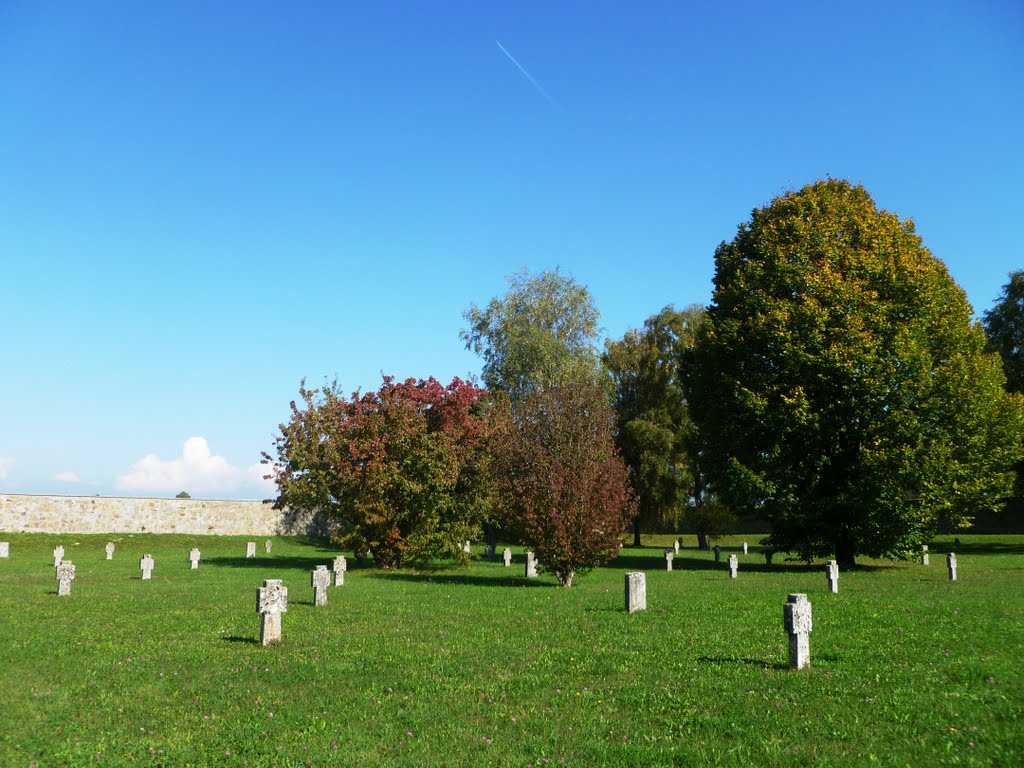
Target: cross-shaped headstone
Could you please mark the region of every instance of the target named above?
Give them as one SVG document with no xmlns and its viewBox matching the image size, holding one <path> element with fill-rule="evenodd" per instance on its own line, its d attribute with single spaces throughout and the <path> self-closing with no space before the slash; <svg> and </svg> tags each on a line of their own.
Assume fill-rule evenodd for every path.
<svg viewBox="0 0 1024 768">
<path fill-rule="evenodd" d="M 492 561 L 494 559 L 496 550 L 496 545 L 492 543 L 487 543 L 485 551 L 485 556 L 488 561 Z"/>
<path fill-rule="evenodd" d="M 467 554 L 471 554 L 472 550 L 471 546 L 471 542 L 467 540 L 467 541 L 464 542 L 463 548 L 463 552 Z"/>
<path fill-rule="evenodd" d="M 678 554 L 680 549 L 680 542 L 677 538 L 673 543 L 673 547 L 675 554 Z"/>
<path fill-rule="evenodd" d="M 261 627 L 260 634 L 261 644 L 265 646 L 272 642 L 281 642 L 281 614 L 287 610 L 287 598 L 288 590 L 282 584 L 282 580 L 271 579 L 263 581 L 263 587 L 257 589 L 256 611 L 261 614 Z"/>
<path fill-rule="evenodd" d="M 345 557 L 340 555 L 333 559 L 333 570 L 335 578 L 335 586 L 340 586 L 344 584 L 345 573 L 347 570 L 347 561 Z"/>
<path fill-rule="evenodd" d="M 625 609 L 627 613 L 631 613 L 643 610 L 646 610 L 646 586 L 645 573 L 641 572 L 630 572 L 625 574 Z"/>
<path fill-rule="evenodd" d="M 838 586 L 839 568 L 836 560 L 830 560 L 827 564 L 827 577 L 828 587 L 831 593 L 836 594 L 838 593 Z"/>
<path fill-rule="evenodd" d="M 720 562 L 721 554 L 721 548 L 718 544 L 714 548 L 714 554 L 715 562 Z"/>
<path fill-rule="evenodd" d="M 735 579 L 737 578 L 738 566 L 738 556 L 734 554 L 730 554 L 728 560 L 728 566 L 730 574 L 730 578 Z"/>
<path fill-rule="evenodd" d="M 928 545 L 921 545 L 921 564 L 926 566 L 929 565 L 929 558 Z"/>
<path fill-rule="evenodd" d="M 326 565 L 320 565 L 315 568 L 311 575 L 311 584 L 314 589 L 314 606 L 321 606 L 327 604 L 327 589 L 330 584 L 330 573 Z"/>
<path fill-rule="evenodd" d="M 510 548 L 503 548 L 503 557 L 504 567 L 510 567 L 512 559 L 512 553 Z"/>
<path fill-rule="evenodd" d="M 674 553 L 674 549 L 670 548 L 666 548 L 664 552 L 665 562 L 665 567 L 666 571 L 672 571 Z"/>
<path fill-rule="evenodd" d="M 527 551 L 526 556 L 525 577 L 532 578 L 537 576 L 537 566 L 535 556 L 532 551 Z"/>
<path fill-rule="evenodd" d="M 198 569 L 198 567 L 201 555 L 199 548 L 192 548 L 190 551 L 189 558 L 192 570 Z"/>
<path fill-rule="evenodd" d="M 268 539 L 267 538 L 264 545 L 265 553 L 269 555 L 270 553 L 271 555 L 272 545 L 272 541 Z"/>
<path fill-rule="evenodd" d="M 113 542 L 108 542 L 105 547 L 106 560 L 112 560 L 115 549 L 115 546 Z"/>
<path fill-rule="evenodd" d="M 744 555 L 748 555 L 748 546 L 747 542 L 743 542 L 742 547 L 742 551 Z"/>
<path fill-rule="evenodd" d="M 956 553 L 950 552 L 947 556 L 947 563 L 949 579 L 951 581 L 957 581 L 957 566 Z"/>
<path fill-rule="evenodd" d="M 0 558 L 5 558 L 9 557 L 9 542 L 0 542 Z"/>
<path fill-rule="evenodd" d="M 71 582 L 75 577 L 75 565 L 69 560 L 63 560 L 56 566 L 56 572 L 58 583 L 58 596 L 64 596 L 71 594 Z"/>
<path fill-rule="evenodd" d="M 63 559 L 65 551 L 63 546 L 59 545 L 53 549 L 54 567 L 58 566 Z"/>
<path fill-rule="evenodd" d="M 151 579 L 151 573 L 154 566 L 154 560 L 151 554 L 145 554 L 140 560 L 140 568 L 142 572 L 141 579 L 146 580 Z"/>
<path fill-rule="evenodd" d="M 812 630 L 812 617 L 811 606 L 805 594 L 789 594 L 787 602 L 784 606 L 784 628 L 789 636 L 789 663 L 791 668 L 802 669 L 810 664 L 809 643 L 809 634 Z"/>
<path fill-rule="evenodd" d="M 256 542 L 247 542 L 246 549 L 246 558 L 255 558 L 256 554 Z"/>
</svg>

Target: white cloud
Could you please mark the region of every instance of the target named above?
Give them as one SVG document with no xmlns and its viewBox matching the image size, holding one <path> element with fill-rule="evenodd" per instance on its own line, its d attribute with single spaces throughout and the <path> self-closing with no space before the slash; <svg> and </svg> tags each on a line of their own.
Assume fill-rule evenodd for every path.
<svg viewBox="0 0 1024 768">
<path fill-rule="evenodd" d="M 181 457 L 168 460 L 161 459 L 155 454 L 149 454 L 133 464 L 128 473 L 117 477 L 114 488 L 121 492 L 152 493 L 173 493 L 184 490 L 194 497 L 206 494 L 229 494 L 243 492 L 247 489 L 259 492 L 266 496 L 276 494 L 276 487 L 272 482 L 262 480 L 262 475 L 266 473 L 266 467 L 257 464 L 246 469 L 233 466 L 222 456 L 213 455 L 205 438 L 196 436 L 185 440 Z"/>
<path fill-rule="evenodd" d="M 14 463 L 14 459 L 0 457 L 0 480 L 3 480 L 7 478 L 9 469 Z"/>
<path fill-rule="evenodd" d="M 81 482 L 79 476 L 74 472 L 66 471 L 68 472 L 61 472 L 55 475 L 55 480 L 62 482 L 73 483 Z"/>
</svg>

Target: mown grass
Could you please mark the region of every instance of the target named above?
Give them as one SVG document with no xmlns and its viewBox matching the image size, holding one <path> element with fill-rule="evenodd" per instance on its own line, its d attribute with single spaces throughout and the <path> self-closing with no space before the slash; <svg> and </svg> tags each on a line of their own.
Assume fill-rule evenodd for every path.
<svg viewBox="0 0 1024 768">
<path fill-rule="evenodd" d="M 511 570 L 497 562 L 388 573 L 351 565 L 344 587 L 331 587 L 328 606 L 313 608 L 310 570 L 337 554 L 319 540 L 275 538 L 272 555 L 245 560 L 245 537 L 9 534 L 11 558 L 0 560 L 0 764 L 7 766 L 407 766 L 968 765 L 1020 765 L 1024 754 L 1024 537 L 961 537 L 958 582 L 949 583 L 942 553 L 951 539 L 932 541 L 932 564 L 867 562 L 861 571 L 840 574 L 840 594 L 829 594 L 823 567 L 776 562 L 768 568 L 755 547 L 741 559 L 738 580 L 688 540 L 671 573 L 663 571 L 662 546 L 671 539 L 655 537 L 563 590 L 551 576 L 525 580 L 520 549 Z M 813 605 L 812 669 L 789 671 L 781 607 L 790 592 L 807 592 Z M 254 592 L 264 578 L 282 578 L 290 590 L 281 646 L 261 648 Z M 648 611 L 631 615 L 623 612 L 623 573 L 647 570 Z M 51 550 L 59 542 L 78 569 L 71 596 L 57 598 Z M 157 561 L 151 582 L 139 579 L 138 559 L 149 551 Z M 189 570 L 188 551 L 194 545 L 203 550 L 199 571 Z M 723 540 L 724 556 L 740 550 L 740 536 Z M 117 543 L 114 561 L 105 561 L 105 541 Z"/>
</svg>

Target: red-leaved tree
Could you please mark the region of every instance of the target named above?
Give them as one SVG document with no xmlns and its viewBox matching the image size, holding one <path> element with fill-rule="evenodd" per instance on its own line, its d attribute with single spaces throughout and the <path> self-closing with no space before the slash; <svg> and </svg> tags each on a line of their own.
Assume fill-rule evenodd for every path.
<svg viewBox="0 0 1024 768">
<path fill-rule="evenodd" d="M 630 487 L 628 470 L 613 441 L 613 415 L 604 392 L 599 386 L 580 384 L 572 387 L 560 386 L 532 393 L 527 399 L 513 405 L 505 404 L 495 410 L 491 446 L 495 482 L 500 500 L 499 517 L 503 526 L 535 551 L 542 569 L 555 574 L 562 586 L 571 586 L 573 578 L 607 561 L 618 553 L 621 535 L 636 514 L 636 500 Z"/>
<path fill-rule="evenodd" d="M 460 542 L 478 537 L 488 498 L 481 399 L 486 392 L 457 378 L 446 387 L 433 378 L 395 383 L 393 377 L 385 377 L 379 391 L 343 397 L 335 384 L 312 390 L 300 387 L 301 406 L 292 401 L 290 422 L 280 425 L 281 436 L 276 439 L 276 459 L 264 453 L 265 462 L 274 465 L 279 492 L 274 508 L 320 513 L 333 521 L 338 531 L 339 544 L 360 554 L 372 553 L 377 566 L 390 568 L 438 557 L 463 557 Z"/>
</svg>

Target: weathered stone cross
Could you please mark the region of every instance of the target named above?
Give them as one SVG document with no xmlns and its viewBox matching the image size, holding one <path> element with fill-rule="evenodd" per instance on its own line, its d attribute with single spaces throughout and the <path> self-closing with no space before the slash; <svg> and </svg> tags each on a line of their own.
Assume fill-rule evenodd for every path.
<svg viewBox="0 0 1024 768">
<path fill-rule="evenodd" d="M 327 604 L 327 589 L 330 584 L 330 573 L 326 565 L 320 565 L 315 568 L 311 575 L 311 584 L 314 589 L 314 606 L 321 606 Z"/>
<path fill-rule="evenodd" d="M 151 580 L 151 573 L 154 566 L 154 560 L 151 554 L 147 554 L 142 558 L 140 560 L 140 568 L 142 572 L 141 578 L 144 580 Z"/>
<path fill-rule="evenodd" d="M 263 587 L 257 589 L 256 609 L 261 615 L 261 627 L 260 634 L 261 644 L 265 646 L 272 642 L 281 642 L 281 614 L 287 610 L 287 599 L 288 589 L 282 586 L 282 581 L 277 579 L 263 580 Z"/>
<path fill-rule="evenodd" d="M 56 566 L 56 573 L 58 581 L 58 596 L 64 596 L 71 594 L 71 582 L 75 577 L 75 565 L 69 560 L 63 560 Z"/>
</svg>

